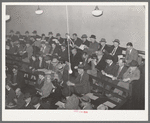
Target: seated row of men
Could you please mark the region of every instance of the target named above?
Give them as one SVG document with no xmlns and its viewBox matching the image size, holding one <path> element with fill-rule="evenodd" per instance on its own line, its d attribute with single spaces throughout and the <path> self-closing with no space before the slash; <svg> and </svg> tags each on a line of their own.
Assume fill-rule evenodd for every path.
<svg viewBox="0 0 150 123">
<path fill-rule="evenodd" d="M 52 90 L 57 87 L 51 82 L 57 79 L 60 88 L 57 90 L 61 90 L 59 94 L 64 96 L 65 97 L 71 96 L 72 93 L 81 96 L 87 93 L 91 92 L 91 84 L 89 81 L 89 75 L 95 76 L 107 81 L 108 80 L 112 80 L 111 82 L 127 89 L 129 89 L 129 83 L 133 80 L 138 80 L 140 77 L 140 72 L 137 67 L 138 65 L 137 59 L 138 55 L 137 51 L 133 47 L 131 42 L 127 43 L 127 50 L 126 54 L 125 59 L 119 59 L 118 56 L 122 54 L 122 50 L 120 46 L 119 48 L 120 41 L 117 39 L 113 41 L 114 45 L 112 47 L 108 47 L 105 39 L 101 39 L 100 44 L 96 42 L 96 36 L 92 34 L 90 38 L 91 42 L 87 41 L 87 36 L 83 34 L 82 38 L 86 39 L 87 42 L 89 42 L 89 45 L 85 44 L 83 51 L 78 48 L 84 43 L 78 38 L 76 34 L 72 34 L 77 39 L 73 40 L 67 37 L 68 38 L 61 43 L 58 39 L 54 38 L 50 41 L 45 40 L 45 41 L 35 39 L 33 42 L 30 38 L 29 40 L 24 40 L 22 44 L 20 40 L 15 41 L 10 38 L 7 42 L 7 51 L 10 53 L 22 55 L 22 60 L 29 64 L 22 64 L 21 70 L 39 74 L 39 80 L 35 83 L 35 87 L 42 100 L 51 100 L 51 95 L 53 95 Z M 13 73 L 8 81 L 9 87 L 13 89 L 20 88 L 20 89 L 24 88 L 24 81 L 20 74 L 19 76 L 18 68 L 14 68 Z M 68 42 L 74 44 L 69 46 L 70 58 L 70 62 L 69 60 L 68 49 L 67 44 Z M 113 88 L 114 92 L 115 92 L 121 95 L 123 94 L 122 91 Z M 98 82 L 93 80 L 93 83 L 98 85 L 103 86 L 103 82 Z M 73 72 L 70 77 L 69 71 L 70 70 L 70 65 Z M 47 71 L 40 72 L 44 69 L 48 70 L 48 74 Z M 113 89 L 109 86 L 107 86 L 107 89 Z M 56 100 L 60 102 L 60 99 Z M 63 42 L 68 41 L 65 43 Z M 63 96 L 56 96 L 61 97 Z"/>
</svg>

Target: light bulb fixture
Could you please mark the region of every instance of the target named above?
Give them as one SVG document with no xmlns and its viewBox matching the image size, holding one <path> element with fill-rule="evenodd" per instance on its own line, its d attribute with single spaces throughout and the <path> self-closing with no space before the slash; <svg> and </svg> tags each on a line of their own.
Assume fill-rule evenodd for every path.
<svg viewBox="0 0 150 123">
<path fill-rule="evenodd" d="M 70 67 L 69 72 L 69 74 L 73 74 L 71 73 L 73 72 Z"/>
<path fill-rule="evenodd" d="M 6 22 L 7 21 L 10 19 L 10 15 L 6 15 L 5 18 Z"/>
<path fill-rule="evenodd" d="M 92 10 L 92 15 L 96 17 L 98 17 L 102 15 L 103 13 L 103 11 L 101 9 L 100 11 L 97 5 L 93 11 Z"/>
<path fill-rule="evenodd" d="M 43 13 L 43 9 L 42 11 L 38 5 L 38 9 L 34 12 L 39 15 Z"/>
</svg>

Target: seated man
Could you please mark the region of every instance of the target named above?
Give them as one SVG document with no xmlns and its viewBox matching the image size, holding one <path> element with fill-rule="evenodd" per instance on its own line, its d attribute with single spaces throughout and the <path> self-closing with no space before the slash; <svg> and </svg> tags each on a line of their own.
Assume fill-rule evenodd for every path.
<svg viewBox="0 0 150 123">
<path fill-rule="evenodd" d="M 113 42 L 113 46 L 110 47 L 110 53 L 109 53 L 113 58 L 113 60 L 115 63 L 118 62 L 118 55 L 122 55 L 122 49 L 123 48 L 119 47 L 120 43 L 121 42 L 117 39 L 116 38 Z"/>
<path fill-rule="evenodd" d="M 84 49 L 89 55 L 94 54 L 96 50 L 97 51 L 99 49 L 99 45 L 96 40 L 96 36 L 95 35 L 91 35 L 90 38 L 91 43 L 90 43 L 89 47 Z"/>
<path fill-rule="evenodd" d="M 138 61 L 138 54 L 137 50 L 133 48 L 133 44 L 130 42 L 129 42 L 126 44 L 127 48 L 125 59 L 126 63 L 128 64 L 133 60 Z"/>
<path fill-rule="evenodd" d="M 51 92 L 54 87 L 53 83 L 52 85 L 52 81 L 51 78 L 52 80 L 51 73 L 52 75 L 51 71 L 46 72 L 48 73 L 44 73 L 46 74 L 44 83 L 42 87 L 38 92 L 41 96 L 41 99 L 46 98 L 50 95 Z"/>
<path fill-rule="evenodd" d="M 23 108 L 24 109 L 33 109 L 33 105 L 31 103 L 31 97 L 30 93 L 26 93 L 24 96 L 25 104 Z"/>
<path fill-rule="evenodd" d="M 131 63 L 130 61 L 129 67 L 130 66 L 127 71 L 123 74 L 123 77 L 121 81 L 120 79 L 120 81 L 117 85 L 126 89 L 129 90 L 129 86 L 130 82 L 132 82 L 134 80 L 139 80 L 140 76 L 140 70 L 136 67 L 138 66 L 138 62 L 134 60 L 133 59 Z M 122 93 L 124 92 L 116 88 L 114 91 L 114 92 L 119 94 L 120 95 L 124 94 Z"/>
<path fill-rule="evenodd" d="M 91 65 L 88 59 L 89 59 L 89 56 L 87 52 L 83 52 L 82 57 L 82 65 L 84 66 L 85 70 L 87 70 L 91 69 Z"/>
<path fill-rule="evenodd" d="M 116 71 L 114 77 L 112 77 L 113 82 L 114 84 L 118 84 L 119 81 L 123 79 L 123 76 L 126 71 L 127 71 L 128 67 L 126 66 L 125 65 L 125 60 L 122 58 L 120 58 L 118 62 L 118 65 L 116 67 Z"/>
<path fill-rule="evenodd" d="M 25 103 L 24 99 L 24 95 L 21 91 L 20 88 L 17 88 L 15 91 L 16 97 L 14 98 L 13 99 L 16 105 L 12 108 L 14 109 L 22 109 L 24 107 Z M 8 106 L 8 108 L 9 108 L 9 107 Z"/>
<path fill-rule="evenodd" d="M 50 51 L 50 47 L 48 45 L 47 46 L 45 41 L 42 41 L 41 44 L 40 54 L 44 57 L 47 55 L 49 55 Z"/>
<path fill-rule="evenodd" d="M 14 65 L 12 70 L 13 74 L 12 73 L 11 78 L 9 82 L 11 86 L 14 90 L 18 87 L 23 88 L 25 85 L 23 78 L 23 75 L 19 72 L 18 71 L 18 66 Z"/>
<path fill-rule="evenodd" d="M 100 41 L 100 44 L 99 51 L 101 51 L 105 54 L 103 55 L 108 55 L 109 54 L 109 50 L 110 50 L 107 44 L 106 43 L 106 39 L 102 38 Z"/>
<path fill-rule="evenodd" d="M 35 85 L 37 90 L 40 90 L 44 84 L 45 78 L 45 73 L 41 71 L 39 71 L 38 74 L 39 77 L 38 78 L 36 85 Z"/>
<path fill-rule="evenodd" d="M 87 39 L 88 38 L 86 34 L 84 34 L 81 36 L 83 43 L 82 41 L 83 46 L 84 44 L 86 48 L 89 47 L 90 43 Z"/>
<path fill-rule="evenodd" d="M 78 67 L 78 75 L 75 80 L 71 82 L 69 80 L 67 83 L 68 87 L 69 85 L 69 90 L 73 93 L 80 94 L 78 95 L 89 93 L 90 91 L 90 87 L 89 76 L 85 70 L 84 72 L 84 66 L 80 64 Z"/>
<path fill-rule="evenodd" d="M 57 32 L 56 37 L 60 44 L 61 44 L 65 41 L 64 40 L 61 36 L 59 32 L 58 34 Z"/>
</svg>

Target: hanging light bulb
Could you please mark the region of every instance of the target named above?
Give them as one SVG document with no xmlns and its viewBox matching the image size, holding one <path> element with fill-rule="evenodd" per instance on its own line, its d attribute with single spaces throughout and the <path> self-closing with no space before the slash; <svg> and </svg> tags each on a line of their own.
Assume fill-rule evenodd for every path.
<svg viewBox="0 0 150 123">
<path fill-rule="evenodd" d="M 10 15 L 6 15 L 5 18 L 6 22 L 7 21 L 10 19 Z"/>
<path fill-rule="evenodd" d="M 92 15 L 96 17 L 98 17 L 102 15 L 103 13 L 103 11 L 101 9 L 100 11 L 97 5 L 93 11 L 92 10 Z"/>
<path fill-rule="evenodd" d="M 43 13 L 43 9 L 42 11 L 38 5 L 38 9 L 34 12 L 39 15 Z"/>
<path fill-rule="evenodd" d="M 73 74 L 71 73 L 73 72 L 70 67 L 69 72 L 69 74 Z"/>
</svg>

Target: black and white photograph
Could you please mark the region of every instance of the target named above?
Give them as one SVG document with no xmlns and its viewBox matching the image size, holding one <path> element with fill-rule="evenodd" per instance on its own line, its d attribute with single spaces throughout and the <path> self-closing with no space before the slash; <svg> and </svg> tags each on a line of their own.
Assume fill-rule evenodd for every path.
<svg viewBox="0 0 150 123">
<path fill-rule="evenodd" d="M 113 3 L 105 2 L 11 2 L 3 2 L 2 5 L 2 120 L 5 121 L 86 121 L 144 121 L 148 120 L 148 2 L 117 2 Z"/>
</svg>

